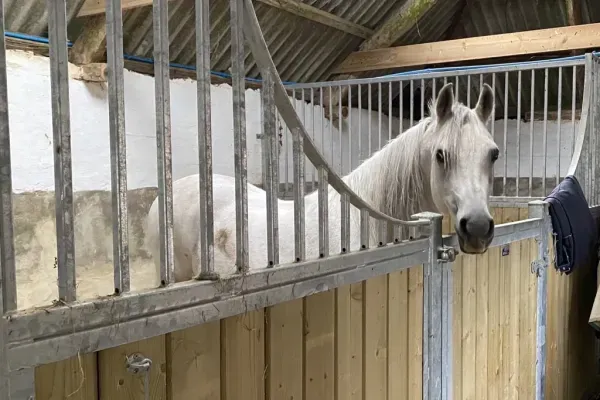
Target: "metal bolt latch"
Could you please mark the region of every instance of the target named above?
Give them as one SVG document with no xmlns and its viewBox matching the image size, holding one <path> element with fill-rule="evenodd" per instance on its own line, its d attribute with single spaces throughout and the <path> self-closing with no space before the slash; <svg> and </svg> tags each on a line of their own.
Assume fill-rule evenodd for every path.
<svg viewBox="0 0 600 400">
<path fill-rule="evenodd" d="M 456 250 L 452 247 L 446 246 L 441 246 L 438 250 L 438 260 L 441 262 L 454 262 L 456 258 L 457 254 Z"/>
<path fill-rule="evenodd" d="M 126 365 L 127 371 L 135 375 L 144 375 L 144 398 L 148 400 L 150 395 L 150 369 L 152 364 L 152 360 L 144 356 L 140 353 L 134 353 L 126 357 Z"/>
</svg>

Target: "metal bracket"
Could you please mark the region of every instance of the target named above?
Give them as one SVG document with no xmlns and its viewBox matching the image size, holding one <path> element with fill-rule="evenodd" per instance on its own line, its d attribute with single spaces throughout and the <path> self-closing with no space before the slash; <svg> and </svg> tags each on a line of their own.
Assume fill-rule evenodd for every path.
<svg viewBox="0 0 600 400">
<path fill-rule="evenodd" d="M 126 367 L 129 372 L 135 375 L 139 375 L 143 373 L 147 373 L 149 371 L 152 364 L 152 360 L 144 356 L 140 353 L 134 353 L 126 357 Z"/>
<path fill-rule="evenodd" d="M 546 259 L 536 259 L 538 260 L 534 260 L 531 264 L 531 273 L 532 273 L 539 277 L 541 275 L 541 271 L 547 267 L 548 263 Z"/>
<path fill-rule="evenodd" d="M 438 248 L 438 261 L 441 262 L 454 262 L 456 258 L 457 254 L 456 250 L 452 247 L 448 246 L 442 246 Z"/>
</svg>

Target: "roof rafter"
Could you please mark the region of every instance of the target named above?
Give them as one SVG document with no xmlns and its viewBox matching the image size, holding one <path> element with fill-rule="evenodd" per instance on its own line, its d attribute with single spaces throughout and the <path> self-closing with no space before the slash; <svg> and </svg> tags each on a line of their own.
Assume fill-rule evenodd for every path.
<svg viewBox="0 0 600 400">
<path fill-rule="evenodd" d="M 373 30 L 347 20 L 328 12 L 296 0 L 256 0 L 269 6 L 278 8 L 285 11 L 318 23 L 331 27 L 358 37 L 368 38 L 375 34 Z M 105 0 L 87 0 L 82 7 L 78 15 L 80 17 L 101 14 L 105 12 Z M 148 6 L 152 4 L 152 0 L 122 0 L 122 10 Z"/>
</svg>

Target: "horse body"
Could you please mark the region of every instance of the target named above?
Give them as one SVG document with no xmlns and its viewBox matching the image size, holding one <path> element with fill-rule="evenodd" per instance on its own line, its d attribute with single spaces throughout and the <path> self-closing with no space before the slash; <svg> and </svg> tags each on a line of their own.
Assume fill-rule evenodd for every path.
<svg viewBox="0 0 600 400">
<path fill-rule="evenodd" d="M 435 108 L 430 107 L 431 115 L 388 143 L 343 179 L 354 192 L 373 207 L 396 218 L 407 219 L 416 212 L 431 211 L 452 215 L 457 221 L 456 229 L 462 251 L 469 253 L 485 252 L 493 236 L 493 223 L 487 207 L 493 175 L 493 166 L 498 150 L 485 126 L 493 107 L 493 94 L 486 84 L 476 107 L 472 109 L 454 101 L 452 85 L 448 84 L 440 91 Z M 173 233 L 175 272 L 175 281 L 187 280 L 199 273 L 199 231 L 199 175 L 190 175 L 173 182 L 174 229 Z M 235 273 L 236 237 L 235 200 L 235 181 L 233 177 L 213 174 L 213 208 L 215 272 L 225 275 Z M 259 269 L 267 266 L 266 192 L 248 183 L 248 205 L 249 269 Z M 295 261 L 294 201 L 278 200 L 279 240 L 279 263 L 284 264 Z M 307 260 L 319 258 L 318 191 L 305 195 L 305 254 Z M 329 255 L 339 254 L 341 250 L 340 222 L 341 212 L 340 195 L 329 186 L 328 195 Z M 155 199 L 149 211 L 146 228 L 146 244 L 153 256 L 158 275 L 160 263 L 158 233 L 158 199 Z M 360 212 L 351 206 L 350 219 L 350 252 L 360 249 Z M 378 244 L 379 224 L 371 218 L 369 243 L 372 248 Z"/>
</svg>

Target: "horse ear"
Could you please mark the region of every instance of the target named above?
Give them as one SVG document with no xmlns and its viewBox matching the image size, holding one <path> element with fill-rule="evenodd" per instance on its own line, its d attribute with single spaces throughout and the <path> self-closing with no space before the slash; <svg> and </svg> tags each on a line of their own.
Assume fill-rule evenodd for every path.
<svg viewBox="0 0 600 400">
<path fill-rule="evenodd" d="M 436 102 L 436 115 L 437 119 L 441 122 L 447 120 L 450 116 L 452 112 L 452 106 L 454 102 L 453 83 L 448 83 L 441 89 L 438 95 Z"/>
<path fill-rule="evenodd" d="M 475 110 L 477 114 L 481 121 L 485 124 L 488 120 L 495 106 L 494 93 L 492 89 L 488 84 L 484 84 L 477 103 Z"/>
</svg>

